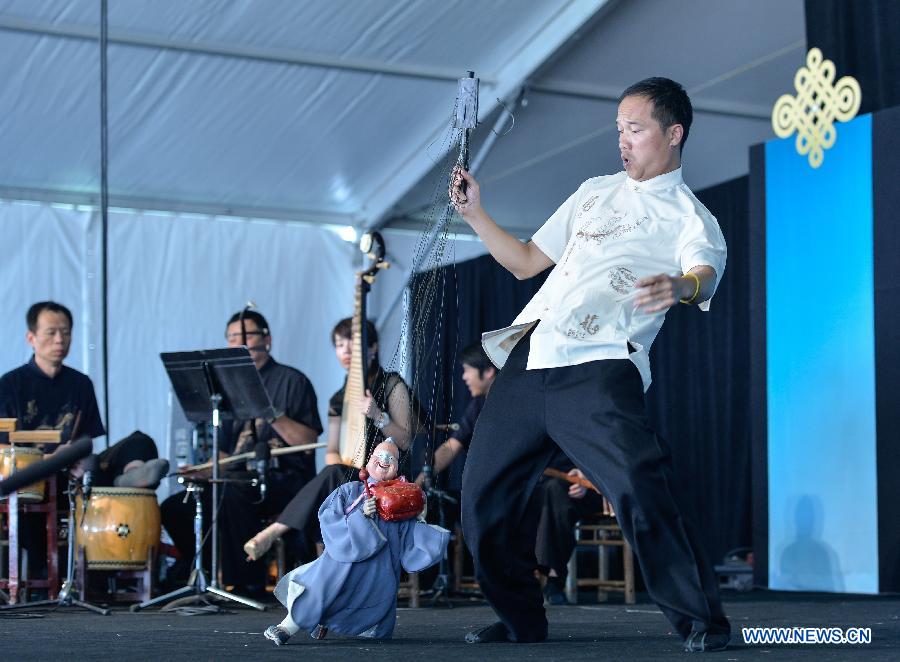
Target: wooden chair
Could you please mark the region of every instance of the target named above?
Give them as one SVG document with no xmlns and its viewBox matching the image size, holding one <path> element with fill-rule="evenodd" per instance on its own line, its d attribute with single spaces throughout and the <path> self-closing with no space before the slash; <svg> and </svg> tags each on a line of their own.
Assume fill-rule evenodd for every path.
<svg viewBox="0 0 900 662">
<path fill-rule="evenodd" d="M 46 588 L 50 600 L 57 599 L 60 584 L 59 577 L 57 485 L 56 475 L 52 475 L 46 481 L 43 500 L 34 503 L 20 499 L 20 492 L 27 488 L 11 494 L 0 503 L 0 521 L 5 519 L 7 535 L 6 542 L 8 557 L 7 562 L 8 576 L 0 579 L 0 588 L 9 590 L 8 601 L 11 605 L 19 602 L 20 592 L 35 588 Z M 32 579 L 28 577 L 27 566 L 19 542 L 19 516 L 24 513 L 38 513 L 44 515 L 47 538 L 47 579 Z M 0 431 L 6 432 L 11 448 L 29 444 L 60 443 L 60 430 L 15 431 L 16 419 L 0 419 Z"/>
<path fill-rule="evenodd" d="M 607 592 L 623 592 L 626 605 L 635 603 L 634 559 L 632 549 L 625 539 L 608 502 L 604 498 L 604 510 L 589 522 L 578 522 L 575 526 L 576 545 L 568 564 L 568 573 L 565 590 L 568 601 L 572 604 L 578 603 L 578 589 L 582 587 L 596 587 L 598 592 L 598 602 L 604 602 L 608 599 Z M 580 578 L 577 573 L 579 552 L 597 552 L 597 578 Z M 611 580 L 609 570 L 610 560 L 609 548 L 618 547 L 622 549 L 623 572 L 623 580 Z"/>
</svg>

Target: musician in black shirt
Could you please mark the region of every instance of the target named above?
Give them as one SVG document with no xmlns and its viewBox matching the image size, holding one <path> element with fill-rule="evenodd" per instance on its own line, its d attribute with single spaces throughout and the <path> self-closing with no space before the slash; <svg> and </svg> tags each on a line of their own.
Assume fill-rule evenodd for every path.
<svg viewBox="0 0 900 662">
<path fill-rule="evenodd" d="M 223 466 L 224 477 L 247 482 L 229 482 L 220 490 L 221 500 L 220 522 L 223 582 L 234 586 L 237 592 L 257 596 L 264 590 L 266 568 L 262 562 L 247 563 L 240 551 L 241 544 L 260 527 L 263 519 L 281 511 L 298 489 L 315 474 L 315 451 L 309 450 L 271 458 L 266 478 L 266 498 L 260 502 L 260 490 L 248 482 L 256 475 L 247 471 L 246 464 Z M 244 331 L 248 349 L 277 414 L 272 420 L 255 420 L 257 438 L 274 448 L 314 443 L 322 431 L 316 395 L 309 379 L 297 369 L 278 363 L 271 355 L 272 338 L 266 319 L 257 311 L 246 311 L 241 329 L 241 313 L 236 313 L 228 320 L 226 338 L 229 346 L 238 347 L 244 344 Z M 184 493 L 177 493 L 166 499 L 161 506 L 162 522 L 183 558 L 190 562 L 194 553 L 193 519 L 195 506 L 191 500 L 183 502 Z M 250 421 L 223 421 L 220 459 L 255 449 Z M 203 491 L 205 517 L 211 513 L 211 490 Z M 181 563 L 180 569 L 187 571 L 188 563 Z"/>
<path fill-rule="evenodd" d="M 27 330 L 26 339 L 35 352 L 29 362 L 0 376 L 0 418 L 16 418 L 19 430 L 60 430 L 61 446 L 79 437 L 97 438 L 106 434 L 91 379 L 86 375 L 64 364 L 71 346 L 73 323 L 72 313 L 66 306 L 52 301 L 41 301 L 32 305 L 26 315 Z M 78 479 L 89 468 L 94 486 L 146 487 L 155 488 L 168 469 L 168 463 L 158 458 L 156 445 L 150 437 L 137 431 L 97 455 L 83 460 L 69 470 Z M 20 518 L 22 546 L 28 550 L 33 577 L 43 573 L 46 557 L 39 551 L 47 547 L 44 543 L 45 531 L 40 517 L 26 514 Z M 47 444 L 41 449 L 46 453 L 56 452 L 58 446 Z M 63 488 L 57 496 L 63 504 Z"/>
</svg>

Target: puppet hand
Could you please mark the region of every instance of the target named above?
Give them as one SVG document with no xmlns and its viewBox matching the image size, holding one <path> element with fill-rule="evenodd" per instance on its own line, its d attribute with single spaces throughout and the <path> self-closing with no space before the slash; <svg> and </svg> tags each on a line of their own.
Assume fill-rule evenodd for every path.
<svg viewBox="0 0 900 662">
<path fill-rule="evenodd" d="M 371 497 L 364 501 L 363 511 L 365 516 L 371 518 L 375 516 L 376 512 L 376 497 Z"/>
</svg>

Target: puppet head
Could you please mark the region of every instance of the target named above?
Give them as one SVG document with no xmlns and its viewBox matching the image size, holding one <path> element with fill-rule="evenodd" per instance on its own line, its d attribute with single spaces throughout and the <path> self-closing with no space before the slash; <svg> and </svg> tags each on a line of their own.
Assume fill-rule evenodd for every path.
<svg viewBox="0 0 900 662">
<path fill-rule="evenodd" d="M 390 480 L 396 478 L 398 474 L 399 462 L 399 449 L 392 441 L 386 440 L 377 445 L 372 453 L 366 466 L 369 476 L 376 481 Z"/>
</svg>

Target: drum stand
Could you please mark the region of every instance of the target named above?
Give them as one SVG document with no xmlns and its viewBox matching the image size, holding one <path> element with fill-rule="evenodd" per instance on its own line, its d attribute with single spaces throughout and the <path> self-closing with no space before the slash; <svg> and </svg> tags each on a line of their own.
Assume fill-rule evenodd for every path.
<svg viewBox="0 0 900 662">
<path fill-rule="evenodd" d="M 67 568 L 67 575 L 57 600 L 45 600 L 1 606 L 0 611 L 9 611 L 23 609 L 30 609 L 55 606 L 57 609 L 61 607 L 76 607 L 92 611 L 101 615 L 108 615 L 111 610 L 74 598 L 75 588 L 75 532 L 76 528 L 75 515 L 75 494 L 77 482 L 70 477 L 67 490 L 69 505 L 68 521 Z M 86 581 L 86 577 L 81 577 L 82 582 Z M 47 498 L 55 498 L 54 494 Z"/>
<path fill-rule="evenodd" d="M 218 583 L 218 497 L 219 483 L 227 483 L 232 481 L 219 479 L 219 448 L 218 443 L 220 394 L 213 394 L 210 399 L 213 409 L 212 479 L 204 482 L 212 482 L 212 506 L 210 534 L 211 538 L 211 556 L 212 560 L 211 581 L 207 580 L 202 567 L 203 523 L 202 486 L 198 480 L 187 481 L 185 501 L 192 494 L 195 501 L 194 532 L 195 538 L 195 548 L 194 565 L 187 584 L 181 588 L 153 599 L 131 606 L 130 611 L 136 612 L 148 607 L 180 598 L 190 596 L 185 602 L 207 602 L 206 594 L 211 594 L 219 598 L 233 601 L 261 611 L 266 611 L 266 606 L 254 600 L 229 593 Z"/>
</svg>

